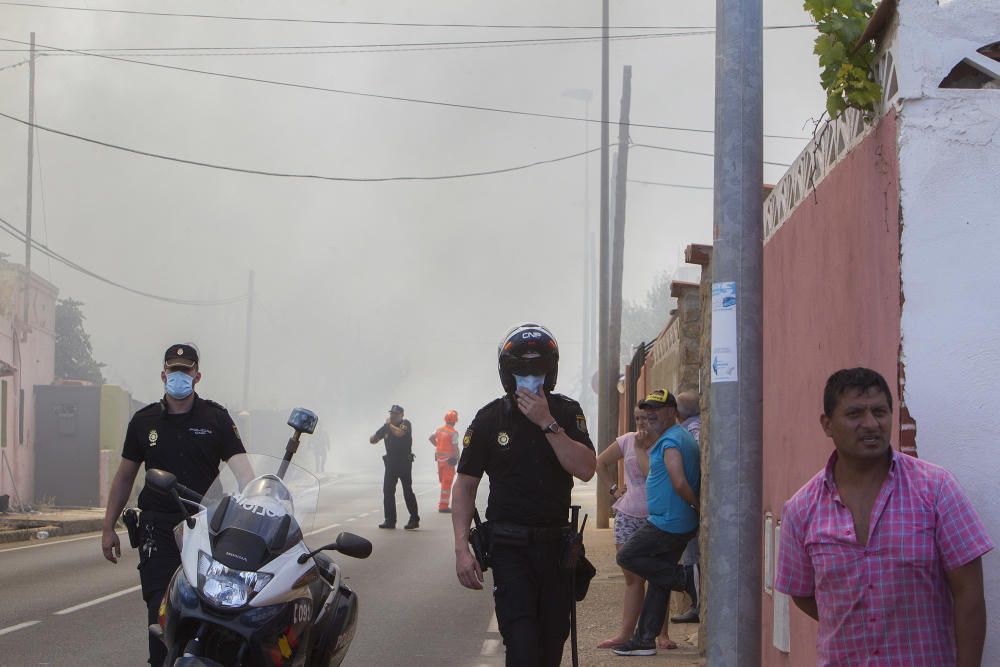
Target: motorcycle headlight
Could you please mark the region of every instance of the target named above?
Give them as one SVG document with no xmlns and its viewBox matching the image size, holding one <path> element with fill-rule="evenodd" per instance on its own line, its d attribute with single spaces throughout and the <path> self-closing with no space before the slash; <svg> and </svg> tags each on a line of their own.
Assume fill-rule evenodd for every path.
<svg viewBox="0 0 1000 667">
<path fill-rule="evenodd" d="M 215 560 L 210 555 L 199 551 L 198 570 L 199 588 L 203 596 L 211 603 L 220 608 L 235 609 L 244 606 L 273 578 L 272 574 L 232 569 Z"/>
</svg>

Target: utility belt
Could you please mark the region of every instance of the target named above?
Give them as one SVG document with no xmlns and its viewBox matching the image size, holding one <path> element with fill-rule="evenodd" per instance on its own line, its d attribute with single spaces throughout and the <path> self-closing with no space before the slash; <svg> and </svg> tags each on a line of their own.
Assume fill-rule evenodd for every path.
<svg viewBox="0 0 1000 667">
<path fill-rule="evenodd" d="M 555 542 L 569 539 L 574 534 L 570 526 L 556 527 L 532 527 L 506 523 L 487 522 L 492 546 L 497 545 L 522 546 Z"/>
<path fill-rule="evenodd" d="M 560 545 L 559 558 L 561 567 L 571 574 L 571 578 L 574 582 L 574 596 L 577 601 L 582 601 L 586 595 L 590 581 L 596 573 L 596 569 L 586 557 L 582 537 L 582 526 L 579 532 L 572 526 L 552 527 L 532 527 L 493 521 L 481 522 L 477 509 L 473 515 L 474 525 L 470 532 L 469 543 L 483 573 L 491 566 L 496 546 L 512 546 L 525 547 L 544 544 L 556 544 Z"/>
<path fill-rule="evenodd" d="M 128 508 L 123 512 L 122 519 L 127 529 L 130 546 L 134 549 L 140 549 L 140 562 L 143 562 L 159 550 L 157 544 L 173 546 L 173 530 L 177 524 L 185 519 L 185 514 L 178 512 L 171 513 L 140 510 L 136 508 Z"/>
</svg>

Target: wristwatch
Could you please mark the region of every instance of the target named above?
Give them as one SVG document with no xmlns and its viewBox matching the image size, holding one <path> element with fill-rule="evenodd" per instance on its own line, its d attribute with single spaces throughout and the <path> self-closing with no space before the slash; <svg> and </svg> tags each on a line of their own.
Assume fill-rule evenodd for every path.
<svg viewBox="0 0 1000 667">
<path fill-rule="evenodd" d="M 562 430 L 560 426 L 557 421 L 554 420 L 543 429 L 546 433 L 551 434 L 558 434 Z"/>
<path fill-rule="evenodd" d="M 609 490 L 610 495 L 614 495 L 618 489 L 619 488 L 617 483 L 614 483 L 610 485 Z"/>
</svg>

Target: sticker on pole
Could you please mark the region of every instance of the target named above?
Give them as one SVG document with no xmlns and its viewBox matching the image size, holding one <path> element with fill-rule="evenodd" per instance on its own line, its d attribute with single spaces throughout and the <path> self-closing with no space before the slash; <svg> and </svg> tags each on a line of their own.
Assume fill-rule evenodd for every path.
<svg viewBox="0 0 1000 667">
<path fill-rule="evenodd" d="M 736 306 L 736 296 L 737 290 L 735 281 L 713 283 L 712 290 L 711 367 L 711 382 L 735 382 L 738 378 L 738 352 Z"/>
</svg>

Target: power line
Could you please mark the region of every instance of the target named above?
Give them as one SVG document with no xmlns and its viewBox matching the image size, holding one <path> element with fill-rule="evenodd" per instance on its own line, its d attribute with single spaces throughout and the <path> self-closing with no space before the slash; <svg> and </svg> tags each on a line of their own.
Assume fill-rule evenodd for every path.
<svg viewBox="0 0 1000 667">
<path fill-rule="evenodd" d="M 475 110 L 506 114 L 601 124 L 603 120 L 571 116 L 559 115 L 439 101 L 399 96 L 394 96 L 340 89 L 232 74 L 125 58 L 117 56 L 86 52 L 74 49 L 68 49 L 41 44 L 42 47 L 56 51 L 87 55 L 91 57 L 219 78 L 231 79 L 276 86 L 376 99 L 413 103 L 469 110 Z M 630 123 L 631 127 L 713 134 L 714 130 L 639 123 Z M 783 135 L 764 135 L 769 138 L 804 140 L 808 138 Z M 22 40 L 0 37 L 0 41 L 21 44 L 28 44 Z M 618 125 L 618 121 L 609 121 L 609 125 Z"/>
<path fill-rule="evenodd" d="M 511 29 L 574 29 L 601 30 L 603 26 L 552 24 L 538 24 L 534 25 L 514 24 L 444 23 L 426 23 L 354 20 L 306 19 L 286 17 L 258 17 L 223 15 L 149 11 L 52 5 L 23 2 L 1 1 L 0 5 L 87 12 L 166 17 L 263 22 L 303 23 L 308 24 L 380 26 L 403 27 L 464 28 Z M 715 26 L 650 26 L 611 26 L 610 29 L 690 29 L 715 28 Z M 791 26 L 765 26 L 765 29 L 809 27 L 815 27 L 815 23 Z"/>
<path fill-rule="evenodd" d="M 504 168 L 446 175 L 424 176 L 362 177 L 331 176 L 315 174 L 282 172 L 238 167 L 183 158 L 128 147 L 48 127 L 35 123 L 36 129 L 100 146 L 147 157 L 200 167 L 247 174 L 283 178 L 317 180 L 340 182 L 384 182 L 452 180 L 508 173 L 564 161 L 599 151 L 600 147 L 562 156 Z M 645 144 L 631 144 L 637 148 L 644 148 L 709 157 L 714 157 L 713 153 Z M 26 120 L 0 112 L 0 117 L 25 125 L 31 125 Z M 765 161 L 765 165 L 790 166 L 785 164 Z"/>
<path fill-rule="evenodd" d="M 360 177 L 347 177 L 300 173 L 289 173 L 230 166 L 166 155 L 123 146 L 43 126 L 36 123 L 34 128 L 47 132 L 112 149 L 152 158 L 207 168 L 256 175 L 284 178 L 319 180 L 341 182 L 378 182 L 447 180 L 467 178 L 507 173 L 568 160 L 598 151 L 599 147 L 567 155 L 504 168 L 446 175 L 426 176 Z M 0 112 L 1 117 L 26 125 L 31 125 L 25 120 Z"/>
<path fill-rule="evenodd" d="M 196 300 L 180 299 L 158 295 L 132 288 L 102 276 L 79 265 L 49 248 L 44 244 L 32 239 L 32 247 L 38 250 L 43 254 L 65 265 L 70 268 L 102 282 L 134 294 L 163 302 L 179 305 L 200 306 L 214 306 L 225 305 L 237 302 L 246 298 L 246 294 L 224 299 L 212 300 Z M 24 233 L 18 228 L 4 219 L 0 217 L 0 230 L 13 237 L 23 243 L 26 237 Z"/>
<path fill-rule="evenodd" d="M 475 40 L 346 44 L 255 46 L 200 46 L 178 47 L 101 47 L 78 49 L 83 54 L 129 52 L 178 52 L 197 51 L 210 52 L 239 51 L 243 52 L 266 51 L 318 53 L 341 53 L 342 51 L 320 51 L 322 49 L 374 49 L 404 47 L 447 47 L 470 46 L 508 46 L 550 44 L 570 44 L 578 42 L 590 42 L 602 40 L 601 36 L 576 36 L 570 37 L 510 39 L 506 40 Z M 608 38 L 612 40 L 639 39 L 694 36 L 714 34 L 714 30 L 656 33 L 645 33 L 625 35 L 614 35 Z M 28 49 L 0 49 L 0 52 L 26 52 Z M 241 53 L 235 55 L 252 55 L 252 53 Z M 37 53 L 47 53 L 44 48 Z M 355 51 L 343 51 L 349 53 Z"/>
<path fill-rule="evenodd" d="M 2 67 L 0 67 L 0 71 L 15 68 L 21 66 L 30 62 L 30 58 Z"/>
<path fill-rule="evenodd" d="M 709 191 L 714 190 L 714 186 L 704 186 L 681 184 L 660 182 L 634 179 L 627 179 L 629 180 L 626 182 L 655 186 L 686 189 L 703 190 L 707 190 Z"/>
<path fill-rule="evenodd" d="M 645 148 L 687 154 L 710 157 L 714 157 L 714 153 L 697 151 L 652 145 L 646 144 L 632 143 L 630 147 L 637 148 Z M 790 167 L 792 164 L 768 161 L 764 160 L 763 164 L 782 167 Z"/>
</svg>

